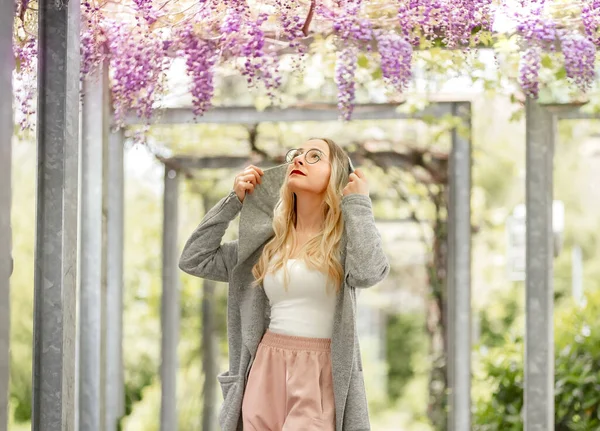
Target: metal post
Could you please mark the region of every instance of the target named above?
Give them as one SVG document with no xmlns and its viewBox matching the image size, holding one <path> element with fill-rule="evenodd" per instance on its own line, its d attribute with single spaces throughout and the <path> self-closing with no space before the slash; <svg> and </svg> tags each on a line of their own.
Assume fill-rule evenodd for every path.
<svg viewBox="0 0 600 431">
<path fill-rule="evenodd" d="M 177 431 L 176 387 L 176 379 L 178 366 L 177 351 L 179 336 L 180 305 L 178 260 L 179 256 L 177 237 L 178 229 L 178 182 L 179 178 L 177 172 L 165 166 L 164 187 L 163 252 L 162 285 L 163 291 L 161 313 L 161 327 L 162 331 L 161 354 L 162 358 L 160 372 L 161 378 L 161 431 Z"/>
<path fill-rule="evenodd" d="M 10 222 L 11 214 L 11 175 L 13 118 L 12 97 L 12 73 L 14 65 L 14 58 L 12 50 L 12 45 L 14 13 L 14 3 L 6 1 L 0 4 L 0 94 L 5 95 L 0 100 L 0 431 L 6 431 L 8 424 L 9 365 L 10 325 L 10 285 L 9 281 L 12 270 L 12 263 L 11 250 L 12 238 Z"/>
<path fill-rule="evenodd" d="M 81 237 L 80 256 L 79 368 L 79 430 L 84 431 L 98 431 L 103 429 L 103 413 L 104 401 L 103 386 L 104 375 L 102 342 L 104 337 L 103 324 L 103 316 L 106 306 L 106 294 L 104 281 L 105 257 L 105 220 L 106 167 L 108 132 L 108 77 L 106 68 L 99 68 L 87 75 L 83 82 L 82 131 L 82 176 L 80 233 Z"/>
<path fill-rule="evenodd" d="M 215 299 L 214 295 L 216 282 L 206 279 L 203 280 L 202 315 L 202 360 L 204 380 L 202 419 L 202 431 L 213 431 L 215 428 L 215 402 L 216 396 L 217 352 L 217 341 L 215 335 L 216 330 L 215 325 Z"/>
<path fill-rule="evenodd" d="M 124 231 L 124 138 L 123 131 L 119 130 L 110 134 L 108 152 L 108 188 L 107 211 L 107 274 L 106 347 L 106 431 L 113 431 L 118 430 L 118 422 L 125 412 L 122 339 L 123 335 L 123 269 Z"/>
<path fill-rule="evenodd" d="M 470 103 L 453 103 L 452 109 L 453 115 L 462 118 L 464 126 L 468 128 L 469 137 L 462 136 L 456 128 L 452 132 L 452 145 L 449 168 L 448 248 L 447 296 L 448 362 L 447 368 L 449 396 L 448 430 L 453 431 L 469 431 L 471 427 L 471 310 L 470 274 L 471 264 L 471 215 L 470 204 L 471 182 L 471 124 L 470 120 L 471 112 Z"/>
<path fill-rule="evenodd" d="M 76 310 L 78 166 L 79 143 L 80 2 L 76 0 L 69 1 L 39 0 L 38 5 L 39 45 L 37 130 L 38 150 L 38 167 L 34 295 L 32 430 L 37 431 L 61 431 L 74 429 L 74 405 Z"/>
<path fill-rule="evenodd" d="M 203 285 L 202 306 L 202 363 L 204 378 L 203 403 L 202 415 L 202 431 L 214 431 L 216 422 L 215 406 L 217 383 L 216 377 L 217 371 L 217 341 L 215 336 L 216 330 L 215 326 L 216 322 L 215 309 L 215 282 L 211 280 L 205 279 L 201 281 Z M 205 213 L 216 204 L 205 194 L 203 200 Z"/>
<path fill-rule="evenodd" d="M 526 102 L 526 316 L 524 402 L 526 431 L 545 431 L 554 429 L 554 352 L 553 329 L 553 240 L 552 217 L 553 183 L 553 157 L 556 132 L 556 121 L 554 115 L 534 101 L 528 98 Z"/>
</svg>

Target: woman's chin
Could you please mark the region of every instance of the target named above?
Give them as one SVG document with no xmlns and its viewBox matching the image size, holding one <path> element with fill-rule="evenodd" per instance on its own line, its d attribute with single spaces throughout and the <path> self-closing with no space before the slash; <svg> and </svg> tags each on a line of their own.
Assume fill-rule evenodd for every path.
<svg viewBox="0 0 600 431">
<path fill-rule="evenodd" d="M 287 188 L 292 192 L 301 192 L 305 190 L 305 189 L 301 184 L 297 184 L 300 182 L 295 179 L 295 178 L 292 177 L 288 179 Z"/>
<path fill-rule="evenodd" d="M 313 190 L 315 189 L 299 187 L 295 185 L 289 184 L 288 185 L 288 190 L 293 193 L 297 195 L 320 195 L 324 193 L 324 192 L 318 193 L 320 192 Z"/>
</svg>

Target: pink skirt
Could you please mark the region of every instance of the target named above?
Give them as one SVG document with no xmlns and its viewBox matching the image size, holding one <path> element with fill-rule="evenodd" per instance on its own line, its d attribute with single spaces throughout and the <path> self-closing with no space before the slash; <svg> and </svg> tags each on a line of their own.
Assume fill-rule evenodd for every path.
<svg viewBox="0 0 600 431">
<path fill-rule="evenodd" d="M 312 338 L 283 335 L 267 331 L 258 347 L 257 353 L 249 375 L 242 406 L 243 431 L 275 431 L 324 430 L 331 431 L 335 430 L 335 413 L 331 361 L 330 339 L 320 338 Z"/>
</svg>

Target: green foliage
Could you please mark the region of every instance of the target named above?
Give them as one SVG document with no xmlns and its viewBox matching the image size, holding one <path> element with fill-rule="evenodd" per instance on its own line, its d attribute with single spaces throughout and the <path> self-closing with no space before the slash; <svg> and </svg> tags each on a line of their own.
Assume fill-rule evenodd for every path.
<svg viewBox="0 0 600 431">
<path fill-rule="evenodd" d="M 202 390 L 203 378 L 200 371 L 201 367 L 200 360 L 198 356 L 194 362 L 178 369 L 177 382 L 177 398 L 178 424 L 180 430 L 201 430 L 202 410 Z M 134 404 L 130 413 L 123 419 L 121 424 L 123 430 L 129 430 L 160 431 L 160 410 L 161 388 L 159 379 L 156 375 L 152 382 L 142 389 L 140 400 Z M 218 396 L 221 396 L 220 391 L 216 391 Z"/>
<path fill-rule="evenodd" d="M 424 331 L 424 317 L 422 313 L 405 313 L 403 314 L 389 315 L 387 320 L 386 335 L 386 346 L 388 373 L 388 394 L 390 401 L 395 402 L 402 396 L 407 385 L 415 374 L 414 360 L 419 353 L 426 350 L 427 340 Z"/>
<path fill-rule="evenodd" d="M 495 295 L 495 300 L 480 312 L 480 335 L 479 344 L 488 348 L 493 347 L 502 346 L 506 341 L 507 337 L 507 333 L 521 314 L 522 305 L 520 300 L 521 284 L 518 289 L 511 289 L 507 292 L 500 292 Z"/>
<path fill-rule="evenodd" d="M 587 305 L 583 309 L 569 301 L 556 309 L 555 325 L 555 431 L 583 431 L 600 429 L 600 323 L 597 318 L 600 313 L 600 291 L 595 291 L 588 295 Z M 523 430 L 523 422 L 521 414 L 523 406 L 523 338 L 515 337 L 502 346 L 491 349 L 482 359 L 481 382 L 491 389 L 491 395 L 480 397 L 476 405 L 474 429 L 480 431 Z"/>
<path fill-rule="evenodd" d="M 13 201 L 11 222 L 13 230 L 13 248 L 14 270 L 10 280 L 11 286 L 11 298 L 10 305 L 11 309 L 10 372 L 10 392 L 9 409 L 13 413 L 12 417 L 16 422 L 27 421 L 31 415 L 32 385 L 31 381 L 32 375 L 33 296 L 33 261 L 34 257 L 35 195 L 36 161 L 32 156 L 35 152 L 35 145 L 27 142 L 19 142 L 14 145 L 13 160 L 13 166 L 18 166 L 18 169 L 13 169 Z"/>
</svg>

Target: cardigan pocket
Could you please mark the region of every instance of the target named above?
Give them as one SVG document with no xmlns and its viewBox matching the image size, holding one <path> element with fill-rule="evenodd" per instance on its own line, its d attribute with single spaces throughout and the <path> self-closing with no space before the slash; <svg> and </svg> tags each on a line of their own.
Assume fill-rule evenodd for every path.
<svg viewBox="0 0 600 431">
<path fill-rule="evenodd" d="M 356 370 L 352 372 L 348 395 L 345 408 L 344 410 L 343 429 L 349 431 L 362 431 L 371 430 L 370 425 L 368 408 L 368 404 L 366 396 L 363 372 Z"/>
<path fill-rule="evenodd" d="M 221 387 L 223 398 L 226 402 L 227 396 L 230 390 L 239 380 L 239 375 L 231 375 L 229 371 L 224 372 L 216 377 L 219 382 Z"/>
<path fill-rule="evenodd" d="M 229 370 L 217 376 L 217 379 L 220 383 L 224 401 L 220 409 L 218 416 L 218 422 L 222 430 L 228 429 L 227 424 L 231 422 L 235 416 L 235 399 L 237 390 L 237 386 L 239 383 L 239 375 L 233 375 L 229 374 Z"/>
</svg>

